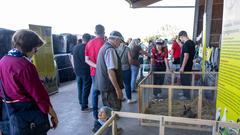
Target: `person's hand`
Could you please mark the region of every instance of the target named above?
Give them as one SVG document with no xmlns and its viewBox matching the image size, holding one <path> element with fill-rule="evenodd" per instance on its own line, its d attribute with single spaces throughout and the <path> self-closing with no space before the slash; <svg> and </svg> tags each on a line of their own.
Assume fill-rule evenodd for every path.
<svg viewBox="0 0 240 135">
<path fill-rule="evenodd" d="M 185 72 L 184 71 L 184 67 L 181 67 L 179 71 L 181 73 Z"/>
<path fill-rule="evenodd" d="M 51 124 L 53 125 L 50 127 L 55 129 L 57 127 L 58 123 L 58 119 L 57 115 L 52 107 L 50 105 L 49 110 L 49 114 L 51 117 Z"/>
<path fill-rule="evenodd" d="M 57 116 L 51 116 L 51 120 L 52 126 L 51 128 L 55 129 L 56 128 L 58 124 L 58 120 Z"/>
<path fill-rule="evenodd" d="M 117 90 L 117 96 L 119 100 L 122 100 L 123 98 L 123 94 L 121 89 Z"/>
</svg>

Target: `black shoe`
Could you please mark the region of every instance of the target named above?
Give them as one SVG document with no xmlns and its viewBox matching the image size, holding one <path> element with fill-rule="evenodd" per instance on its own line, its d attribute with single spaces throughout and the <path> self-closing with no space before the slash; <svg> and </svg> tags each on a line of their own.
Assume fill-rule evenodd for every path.
<svg viewBox="0 0 240 135">
<path fill-rule="evenodd" d="M 81 112 L 84 113 L 88 113 L 92 111 L 94 109 L 90 108 L 84 108 L 86 109 L 82 109 Z"/>
<path fill-rule="evenodd" d="M 134 93 L 138 92 L 136 90 L 132 90 L 133 94 Z"/>
</svg>

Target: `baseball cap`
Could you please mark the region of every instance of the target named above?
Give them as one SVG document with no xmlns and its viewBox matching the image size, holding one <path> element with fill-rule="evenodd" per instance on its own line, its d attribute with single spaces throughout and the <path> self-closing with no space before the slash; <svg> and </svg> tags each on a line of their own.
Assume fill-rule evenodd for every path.
<svg viewBox="0 0 240 135">
<path fill-rule="evenodd" d="M 121 33 L 117 31 L 112 31 L 110 34 L 109 38 L 117 38 L 121 40 L 123 43 L 124 41 L 124 39 Z"/>
<path fill-rule="evenodd" d="M 158 45 L 164 45 L 164 40 L 160 39 L 158 39 L 154 42 Z"/>
</svg>

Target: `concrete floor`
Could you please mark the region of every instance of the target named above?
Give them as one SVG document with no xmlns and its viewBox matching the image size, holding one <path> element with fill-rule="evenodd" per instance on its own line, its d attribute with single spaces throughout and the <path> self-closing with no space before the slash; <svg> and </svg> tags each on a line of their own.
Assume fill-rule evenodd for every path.
<svg viewBox="0 0 240 135">
<path fill-rule="evenodd" d="M 77 82 L 73 81 L 65 83 L 60 85 L 59 92 L 51 96 L 50 97 L 59 119 L 59 123 L 58 127 L 54 130 L 50 130 L 47 135 L 91 135 L 93 134 L 91 130 L 93 126 L 93 122 L 94 120 L 92 116 L 92 113 L 82 113 L 80 110 L 80 106 L 78 102 L 77 93 L 77 89 L 76 83 Z M 139 126 L 139 124 L 138 120 L 134 119 L 121 118 L 118 122 L 119 127 L 123 128 L 123 135 L 158 135 L 159 133 L 159 128 L 153 127 L 145 127 Z M 168 135 L 210 135 L 210 133 L 206 132 L 200 132 L 186 131 L 174 129 L 166 129 L 165 133 Z M 137 103 L 133 104 L 128 104 L 125 102 L 123 102 L 123 106 L 122 111 L 129 112 L 137 112 Z M 137 94 L 135 92 L 132 97 L 136 99 Z M 99 106 L 102 106 L 101 102 Z M 91 104 L 91 100 L 89 100 L 90 102 Z"/>
</svg>

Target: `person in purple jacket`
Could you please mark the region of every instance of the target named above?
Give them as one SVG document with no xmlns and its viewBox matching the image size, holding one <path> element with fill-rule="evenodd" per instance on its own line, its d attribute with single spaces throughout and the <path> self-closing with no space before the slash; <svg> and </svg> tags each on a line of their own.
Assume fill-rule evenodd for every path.
<svg viewBox="0 0 240 135">
<path fill-rule="evenodd" d="M 31 62 L 31 58 L 45 42 L 34 32 L 30 30 L 22 30 L 16 31 L 12 38 L 12 48 L 0 61 L 0 79 L 5 92 L 6 97 L 10 100 L 7 100 L 7 104 L 12 104 L 10 105 L 15 107 L 9 111 L 10 114 L 17 111 L 22 111 L 27 107 L 22 103 L 30 102 L 33 104 L 31 107 L 39 109 L 42 113 L 51 115 L 52 128 L 56 128 L 58 124 L 58 118 L 52 106 L 47 92 L 40 79 L 37 71 L 35 67 Z M 3 107 L 2 109 L 3 112 L 6 111 Z M 48 133 L 43 133 L 45 135 Z M 2 96 L 2 92 L 0 95 Z M 2 117 L 4 118 L 4 114 Z"/>
</svg>

